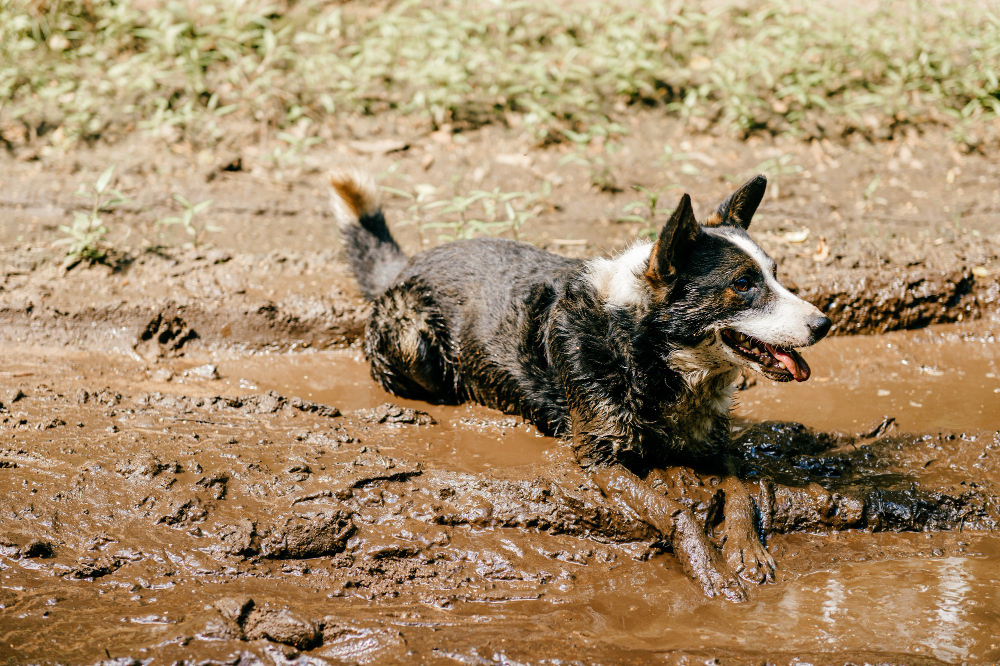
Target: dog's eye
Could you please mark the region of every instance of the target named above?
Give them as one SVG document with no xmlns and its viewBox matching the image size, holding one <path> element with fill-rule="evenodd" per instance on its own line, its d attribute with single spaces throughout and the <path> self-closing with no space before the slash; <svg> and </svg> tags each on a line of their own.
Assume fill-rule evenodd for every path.
<svg viewBox="0 0 1000 666">
<path fill-rule="evenodd" d="M 745 292 L 749 290 L 751 286 L 751 282 L 749 278 L 745 277 L 741 277 L 734 281 L 733 286 L 735 290 L 741 292 Z"/>
</svg>

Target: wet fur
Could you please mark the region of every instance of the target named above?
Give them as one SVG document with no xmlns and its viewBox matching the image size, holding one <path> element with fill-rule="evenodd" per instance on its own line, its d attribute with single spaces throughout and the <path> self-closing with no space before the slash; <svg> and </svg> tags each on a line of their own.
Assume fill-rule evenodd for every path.
<svg viewBox="0 0 1000 666">
<path fill-rule="evenodd" d="M 407 259 L 388 232 L 372 180 L 348 172 L 333 175 L 334 211 L 343 231 L 348 259 L 364 295 L 372 302 L 372 312 L 363 345 L 376 382 L 401 397 L 451 404 L 473 401 L 525 418 L 545 434 L 571 436 L 581 464 L 601 467 L 624 461 L 631 469 L 649 469 L 722 452 L 729 440 L 732 385 L 740 369 L 723 347 L 712 324 L 728 315 L 737 318 L 750 307 L 762 312 L 768 303 L 752 303 L 726 289 L 735 274 L 752 271 L 756 265 L 726 234 L 742 234 L 764 191 L 760 176 L 739 190 L 701 227 L 695 222 L 687 195 L 654 244 L 638 244 L 616 258 L 587 261 L 562 257 L 522 243 L 498 239 L 474 239 L 445 244 Z"/>
</svg>

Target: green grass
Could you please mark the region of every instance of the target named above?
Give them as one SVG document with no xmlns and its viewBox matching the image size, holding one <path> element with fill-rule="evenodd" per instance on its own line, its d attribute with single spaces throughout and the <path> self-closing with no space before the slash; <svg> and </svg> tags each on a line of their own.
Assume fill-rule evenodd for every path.
<svg viewBox="0 0 1000 666">
<path fill-rule="evenodd" d="M 188 237 L 190 246 L 196 249 L 205 244 L 208 234 L 221 231 L 220 227 L 199 219 L 200 215 L 213 205 L 215 199 L 208 199 L 194 204 L 182 195 L 174 193 L 173 198 L 182 208 L 182 213 L 178 216 L 170 216 L 157 220 L 157 226 L 180 226 Z"/>
<path fill-rule="evenodd" d="M 110 230 L 101 214 L 106 213 L 128 201 L 120 191 L 111 187 L 116 166 L 112 165 L 103 171 L 94 184 L 82 183 L 75 194 L 90 201 L 90 208 L 86 211 L 73 211 L 74 219 L 70 225 L 60 225 L 59 230 L 63 233 L 64 237 L 54 242 L 58 245 L 68 245 L 67 256 L 64 266 L 67 270 L 82 262 L 97 263 L 106 261 L 111 248 L 107 242 L 107 236 Z"/>
<path fill-rule="evenodd" d="M 436 233 L 438 243 L 481 236 L 494 236 L 507 233 L 515 240 L 521 240 L 521 232 L 524 225 L 537 215 L 542 207 L 538 202 L 547 196 L 539 192 L 504 192 L 498 186 L 491 191 L 474 190 L 466 194 L 456 194 L 450 198 L 436 198 L 437 188 L 428 184 L 417 184 L 414 193 L 383 185 L 384 192 L 411 202 L 401 223 L 417 225 L 422 240 L 430 233 Z"/>
<path fill-rule="evenodd" d="M 624 205 L 623 210 L 627 213 L 618 217 L 616 221 L 620 223 L 627 222 L 637 222 L 642 225 L 636 234 L 642 238 L 656 239 L 662 225 L 674 211 L 674 207 L 663 207 L 659 205 L 664 199 L 676 195 L 680 198 L 674 190 L 681 187 L 676 184 L 672 184 L 658 191 L 654 191 L 638 184 L 632 187 L 645 198 L 632 201 Z"/>
<path fill-rule="evenodd" d="M 668 3 L 649 0 L 586 0 L 558 3 L 403 0 L 374 7 L 360 1 L 341 6 L 311 1 L 272 4 L 249 0 L 167 1 L 152 9 L 139 9 L 128 2 L 0 0 L 0 145 L 108 140 L 138 129 L 207 146 L 225 140 L 234 121 L 261 134 L 306 125 L 334 125 L 343 114 L 405 114 L 422 120 L 428 128 L 445 125 L 471 128 L 516 117 L 541 141 L 556 141 L 610 127 L 633 105 L 657 106 L 702 128 L 716 127 L 744 136 L 758 132 L 789 132 L 804 138 L 838 137 L 855 132 L 881 139 L 908 125 L 942 124 L 954 128 L 957 141 L 982 141 L 980 126 L 1000 113 L 1000 10 L 970 3 L 882 2 L 875 10 L 807 2 L 758 1 L 747 11 L 724 9 L 702 12 L 685 3 L 677 15 L 667 12 Z"/>
</svg>

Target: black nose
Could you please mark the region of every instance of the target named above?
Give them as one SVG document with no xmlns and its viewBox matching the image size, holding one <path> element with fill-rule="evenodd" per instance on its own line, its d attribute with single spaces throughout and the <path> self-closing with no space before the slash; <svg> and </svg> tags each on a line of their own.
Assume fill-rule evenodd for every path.
<svg viewBox="0 0 1000 666">
<path fill-rule="evenodd" d="M 822 339 L 828 333 L 832 326 L 832 322 L 827 316 L 820 316 L 810 322 L 809 327 L 812 334 L 813 340 L 814 343 Z"/>
</svg>

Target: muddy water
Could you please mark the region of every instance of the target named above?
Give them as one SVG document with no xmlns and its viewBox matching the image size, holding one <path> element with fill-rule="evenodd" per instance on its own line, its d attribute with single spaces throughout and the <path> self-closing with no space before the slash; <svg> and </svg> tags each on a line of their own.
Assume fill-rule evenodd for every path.
<svg viewBox="0 0 1000 666">
<path fill-rule="evenodd" d="M 477 405 L 445 406 L 401 399 L 384 391 L 370 378 L 367 364 L 357 350 L 286 356 L 260 355 L 218 364 L 219 369 L 228 384 L 235 387 L 254 387 L 325 404 L 336 405 L 344 412 L 352 412 L 388 403 L 429 413 L 436 422 L 434 428 L 405 433 L 408 448 L 422 450 L 424 462 L 445 466 L 449 469 L 472 472 L 536 463 L 545 460 L 544 455 L 557 445 L 553 439 L 541 436 L 534 428 L 517 419 Z"/>
<path fill-rule="evenodd" d="M 510 603 L 506 616 L 520 614 L 564 622 L 573 630 L 606 637 L 625 649 L 640 646 L 651 654 L 690 652 L 776 659 L 779 655 L 813 655 L 817 661 L 838 663 L 834 655 L 879 653 L 907 664 L 924 656 L 945 662 L 996 662 L 1000 657 L 1000 597 L 995 584 L 1000 572 L 1000 539 L 993 537 L 976 540 L 973 556 L 899 559 L 826 565 L 822 570 L 783 575 L 777 585 L 763 587 L 750 603 L 739 605 L 714 603 L 683 593 L 662 570 L 648 568 L 637 576 L 634 569 L 613 573 L 599 582 L 575 588 L 565 596 L 570 608 L 562 608 L 557 597 L 541 602 Z"/>
<path fill-rule="evenodd" d="M 707 599 L 654 539 L 613 508 L 568 459 L 565 447 L 511 418 L 477 406 L 449 407 L 397 400 L 375 387 L 357 351 L 186 357 L 172 360 L 27 347 L 0 351 L 0 663 L 93 663 L 111 656 L 167 663 L 180 659 L 282 663 L 536 663 L 543 660 L 619 663 L 721 659 L 722 663 L 773 662 L 993 663 L 998 661 L 1000 538 L 971 529 L 918 533 L 831 531 L 773 534 L 768 545 L 778 564 L 776 583 L 751 589 L 746 605 Z M 871 438 L 792 461 L 802 469 L 848 471 L 836 483 L 912 485 L 954 495 L 979 492 L 995 525 L 1000 465 L 993 387 L 998 355 L 989 334 L 950 328 L 868 338 L 827 340 L 808 353 L 815 379 L 799 386 L 759 383 L 740 393 L 741 415 L 752 420 L 793 419 L 819 429 L 855 433 L 889 413 L 909 432 L 963 431 L 968 436 Z"/>
<path fill-rule="evenodd" d="M 776 383 L 752 374 L 750 388 L 737 394 L 736 417 L 752 420 L 782 420 L 799 422 L 818 430 L 854 433 L 889 416 L 896 419 L 896 427 L 907 432 L 970 431 L 1000 429 L 1000 343 L 991 332 L 977 332 L 972 328 L 939 325 L 916 331 L 905 331 L 873 336 L 830 337 L 803 352 L 814 373 L 805 383 Z M 254 385 L 303 398 L 346 407 L 346 411 L 390 401 L 430 412 L 461 440 L 471 421 L 503 419 L 495 412 L 474 406 L 451 408 L 401 400 L 381 390 L 369 377 L 367 367 L 359 351 L 338 351 L 292 356 L 256 356 L 219 364 L 231 385 Z M 530 428 L 512 428 L 508 441 L 516 454 L 529 456 L 552 445 L 550 440 L 533 438 Z M 461 456 L 468 446 L 478 447 L 477 438 L 469 438 L 453 451 Z"/>
<path fill-rule="evenodd" d="M 661 567 L 646 568 L 637 579 L 634 567 L 585 586 L 574 586 L 543 601 L 507 601 L 499 615 L 509 621 L 548 618 L 554 626 L 569 622 L 575 631 L 606 637 L 623 648 L 641 647 L 653 653 L 719 651 L 735 655 L 822 654 L 835 645 L 836 651 L 866 653 L 877 645 L 880 653 L 953 662 L 999 659 L 1000 599 L 994 584 L 1000 576 L 1000 538 L 984 538 L 972 546 L 976 556 L 910 558 L 830 564 L 818 571 L 782 575 L 780 585 L 763 588 L 752 603 L 741 606 L 718 604 L 689 594 Z M 820 430 L 856 432 L 891 415 L 905 431 L 974 431 L 1000 428 L 1000 351 L 991 333 L 974 334 L 950 327 L 932 327 L 923 331 L 828 339 L 807 352 L 815 374 L 806 384 L 775 384 L 761 379 L 741 394 L 737 415 L 748 420 L 796 420 Z M 453 408 L 400 401 L 383 392 L 368 378 L 367 367 L 356 351 L 303 355 L 290 359 L 258 357 L 221 365 L 227 373 L 262 387 L 354 409 L 390 399 L 432 413 L 445 429 L 442 439 L 449 464 L 472 470 L 536 460 L 547 445 L 517 427 L 496 440 L 504 443 L 500 449 L 460 427 L 463 420 L 498 418 L 491 411 L 472 406 Z M 458 606 L 454 612 L 484 621 L 477 605 Z"/>
<path fill-rule="evenodd" d="M 918 331 L 895 332 L 878 336 L 849 336 L 828 338 L 803 353 L 813 370 L 813 378 L 802 384 L 778 384 L 759 379 L 751 389 L 739 395 L 737 415 L 751 419 L 796 420 L 818 429 L 854 432 L 887 416 L 895 417 L 898 428 L 911 432 L 995 430 L 1000 427 L 1000 344 L 992 333 L 974 332 L 970 328 L 934 326 Z"/>
</svg>

